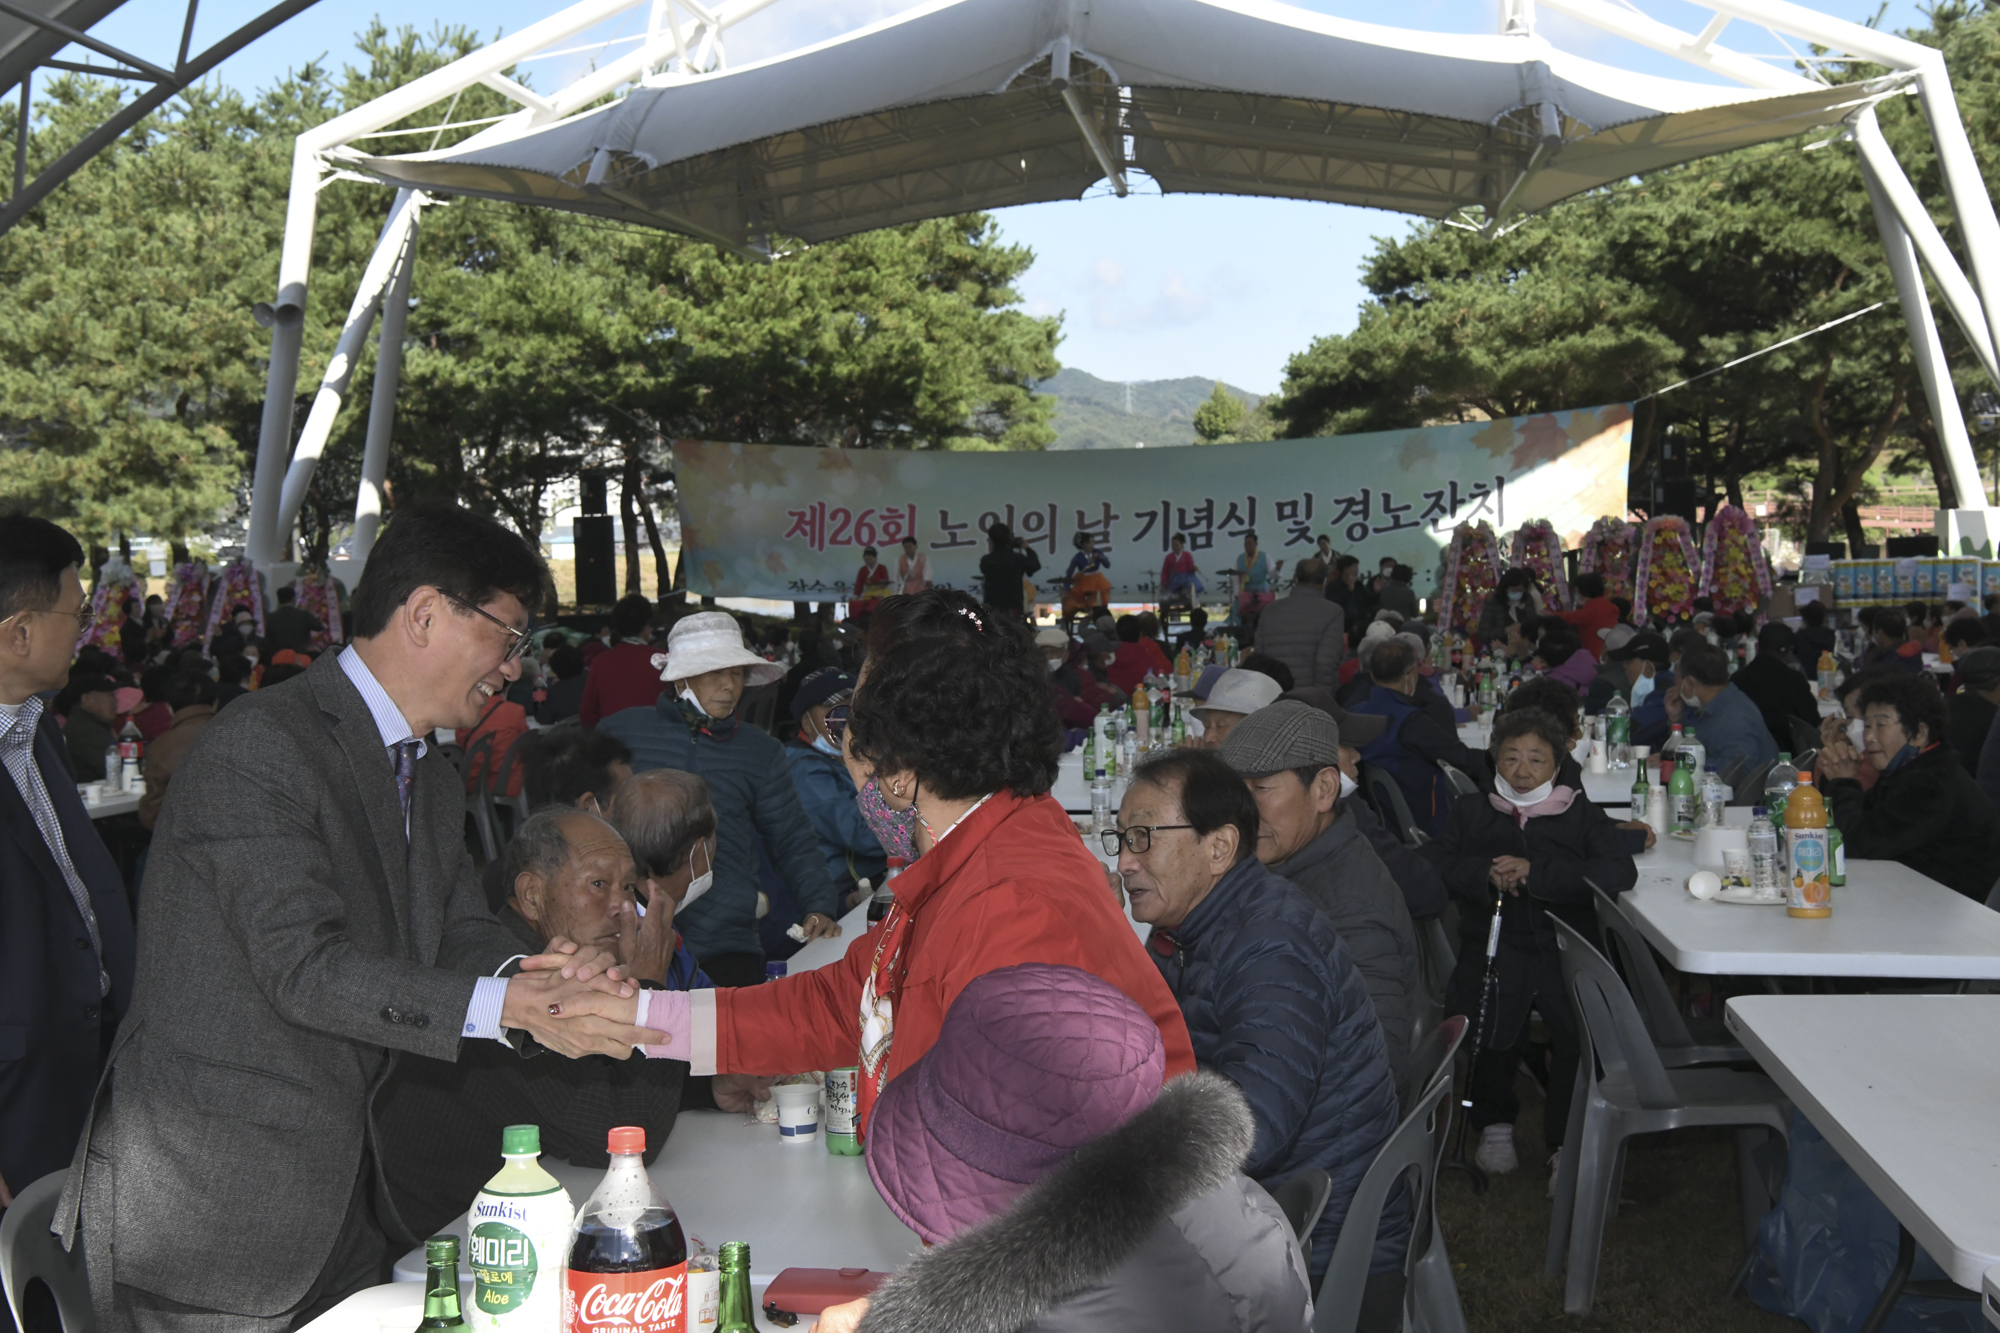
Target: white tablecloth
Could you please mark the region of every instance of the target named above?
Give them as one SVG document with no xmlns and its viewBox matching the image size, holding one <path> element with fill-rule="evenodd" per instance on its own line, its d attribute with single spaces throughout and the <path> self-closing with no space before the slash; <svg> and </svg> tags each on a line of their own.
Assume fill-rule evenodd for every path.
<svg viewBox="0 0 2000 1333">
<path fill-rule="evenodd" d="M 1820 996 L 1740 996 L 1727 1002 L 1727 1025 L 1769 1074 L 1955 1284 L 1977 1291 L 1985 1271 L 2000 1262 L 2000 1152 L 1994 1131 L 1994 1108 L 2000 1104 L 2000 996 L 1828 995 Z"/>
<path fill-rule="evenodd" d="M 2000 979 L 2000 914 L 1896 862 L 1849 859 L 1846 886 L 1833 890 L 1833 914 L 1825 919 L 1791 918 L 1782 906 L 1744 905 L 1697 900 L 1686 892 L 1685 880 L 1693 868 L 1691 843 L 1668 837 L 1636 859 L 1639 883 L 1618 899 L 1621 907 L 1654 947 L 1678 970 L 1699 974 L 1755 976 L 1831 976 L 1865 978 Z"/>
<path fill-rule="evenodd" d="M 86 811 L 93 820 L 134 812 L 138 809 L 142 798 L 140 794 L 108 790 L 104 797 L 96 802 L 85 801 Z"/>
</svg>

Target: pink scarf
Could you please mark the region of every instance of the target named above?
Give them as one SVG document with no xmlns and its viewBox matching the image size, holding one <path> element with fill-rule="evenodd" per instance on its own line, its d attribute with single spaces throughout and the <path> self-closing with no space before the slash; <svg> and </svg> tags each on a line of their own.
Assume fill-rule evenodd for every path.
<svg viewBox="0 0 2000 1333">
<path fill-rule="evenodd" d="M 1497 810 L 1514 818 L 1518 827 L 1524 827 L 1529 818 L 1561 814 L 1569 809 L 1579 792 L 1573 788 L 1558 786 L 1552 792 L 1550 796 L 1531 806 L 1519 807 L 1497 793 L 1489 793 L 1489 800 Z"/>
</svg>

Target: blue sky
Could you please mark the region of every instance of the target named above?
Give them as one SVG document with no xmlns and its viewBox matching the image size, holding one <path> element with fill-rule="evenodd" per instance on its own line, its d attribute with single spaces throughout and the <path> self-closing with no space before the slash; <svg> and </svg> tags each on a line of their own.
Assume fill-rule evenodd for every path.
<svg viewBox="0 0 2000 1333">
<path fill-rule="evenodd" d="M 1363 294 L 1355 275 L 1375 236 L 1401 235 L 1410 220 L 1397 214 L 1294 201 L 1137 194 L 1000 210 L 1004 235 L 1034 248 L 1038 259 L 1021 286 L 1031 312 L 1066 315 L 1061 361 L 1113 381 L 1210 375 L 1257 393 L 1277 388 L 1287 358 L 1320 336 L 1352 329 Z M 218 71 L 224 82 L 249 91 L 319 56 L 336 66 L 352 57 L 352 39 L 374 7 L 325 0 L 239 54 Z M 836 35 L 906 8 L 909 0 L 780 0 L 729 34 L 730 62 L 740 64 Z M 1345 17 L 1435 31 L 1489 32 L 1497 29 L 1498 0 L 1401 0 L 1394 6 L 1346 0 L 1298 0 L 1299 7 Z M 561 8 L 560 0 L 406 0 L 388 21 L 428 30 L 435 24 L 468 26 L 486 35 L 519 29 Z M 131 0 L 93 32 L 145 58 L 171 64 L 185 10 L 177 0 Z M 1648 73 L 1699 80 L 1702 72 L 1545 12 L 1538 29 L 1560 48 Z M 204 0 L 196 19 L 195 50 L 260 13 L 263 0 Z M 1709 12 L 1677 0 L 1642 0 L 1644 12 L 1688 31 L 1698 31 Z M 588 53 L 530 65 L 535 86 L 554 88 L 583 69 Z M 1877 0 L 1814 0 L 1814 7 L 1837 17 L 1863 21 L 1875 12 Z M 1738 49 L 1760 54 L 1776 49 L 1769 36 L 1738 23 L 1723 38 Z M 631 34 L 644 26 L 642 6 L 575 45 Z M 1921 22 L 1913 0 L 1891 0 L 1881 26 L 1894 29 Z"/>
</svg>

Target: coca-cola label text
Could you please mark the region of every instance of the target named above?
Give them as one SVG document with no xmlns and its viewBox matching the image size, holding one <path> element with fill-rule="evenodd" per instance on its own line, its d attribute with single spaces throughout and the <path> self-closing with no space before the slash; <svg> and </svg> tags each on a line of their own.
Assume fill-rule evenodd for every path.
<svg viewBox="0 0 2000 1333">
<path fill-rule="evenodd" d="M 686 1263 L 668 1268 L 626 1273 L 593 1273 L 565 1270 L 565 1333 L 688 1333 Z"/>
</svg>

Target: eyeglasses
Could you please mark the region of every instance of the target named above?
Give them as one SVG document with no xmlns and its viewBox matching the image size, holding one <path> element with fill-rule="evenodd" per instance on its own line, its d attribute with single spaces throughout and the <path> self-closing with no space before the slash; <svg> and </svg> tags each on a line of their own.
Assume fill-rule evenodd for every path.
<svg viewBox="0 0 2000 1333">
<path fill-rule="evenodd" d="M 1160 826 L 1133 826 L 1123 829 L 1103 830 L 1100 835 L 1101 843 L 1106 855 L 1117 856 L 1122 848 L 1136 855 L 1143 855 L 1149 852 L 1152 844 L 1152 835 L 1157 831 L 1192 830 L 1193 825 L 1164 825 Z"/>
<path fill-rule="evenodd" d="M 444 596 L 453 603 L 482 617 L 504 630 L 512 639 L 501 663 L 519 661 L 533 644 L 529 634 L 509 625 L 471 602 L 445 591 Z"/>
<path fill-rule="evenodd" d="M 829 739 L 837 745 L 841 742 L 848 724 L 850 715 L 850 705 L 843 703 L 830 708 L 826 715 L 824 723 Z"/>
<path fill-rule="evenodd" d="M 79 638 L 88 633 L 95 624 L 97 618 L 95 612 L 85 603 L 73 611 L 54 610 L 28 610 L 16 614 L 23 615 L 72 616 L 77 622 Z"/>
</svg>

